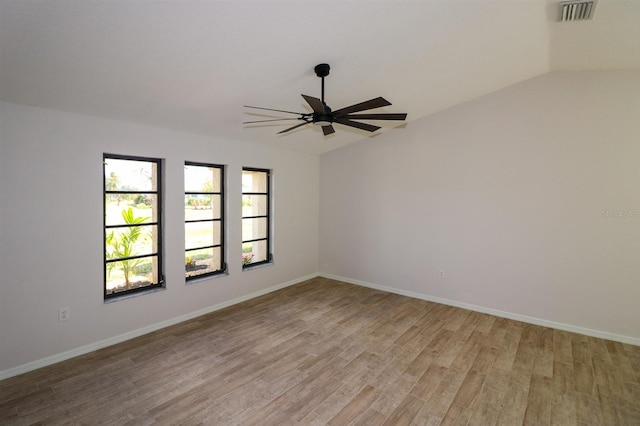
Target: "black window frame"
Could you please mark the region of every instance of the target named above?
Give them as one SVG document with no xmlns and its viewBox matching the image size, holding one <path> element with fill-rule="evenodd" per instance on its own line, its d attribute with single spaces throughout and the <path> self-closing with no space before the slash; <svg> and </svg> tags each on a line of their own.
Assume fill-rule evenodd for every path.
<svg viewBox="0 0 640 426">
<path fill-rule="evenodd" d="M 246 216 L 242 215 L 242 222 L 246 219 L 253 219 L 266 218 L 266 237 L 246 240 L 242 239 L 241 247 L 246 243 L 260 241 L 266 241 L 267 253 L 265 260 L 242 265 L 243 270 L 247 270 L 259 266 L 273 263 L 272 244 L 272 229 L 271 231 L 272 214 L 271 210 L 272 202 L 271 185 L 272 187 L 272 170 L 252 167 L 243 167 L 241 172 L 259 172 L 266 173 L 266 192 L 242 191 L 242 196 L 244 199 L 244 195 L 265 195 L 267 200 L 267 208 L 266 215 Z"/>
<path fill-rule="evenodd" d="M 225 193 L 225 183 L 226 169 L 224 165 L 189 161 L 185 161 L 185 166 L 192 166 L 212 168 L 216 168 L 220 170 L 219 192 L 203 192 L 205 191 L 193 192 L 184 190 L 184 195 L 220 195 L 220 210 L 219 219 L 209 219 L 185 220 L 185 226 L 187 223 L 208 222 L 220 222 L 220 244 L 209 245 L 195 248 L 187 249 L 185 244 L 185 258 L 187 252 L 196 250 L 220 247 L 220 259 L 221 269 L 207 273 L 189 276 L 185 273 L 185 278 L 187 282 L 209 277 L 227 274 L 226 251 L 225 239 L 226 231 L 226 221 L 225 208 L 226 204 Z"/>
<path fill-rule="evenodd" d="M 163 186 L 162 159 L 156 158 L 104 153 L 103 156 L 103 255 L 104 263 L 103 293 L 105 301 L 114 300 L 136 294 L 150 292 L 165 288 L 163 240 Z M 142 224 L 132 225 L 107 225 L 106 221 L 107 215 L 106 197 L 110 194 L 155 194 L 157 201 L 156 221 L 146 222 Z M 154 253 L 115 259 L 107 259 L 107 230 L 125 226 L 156 226 L 157 232 L 157 251 Z M 123 190 L 107 190 L 106 168 L 106 163 L 108 159 L 135 161 L 150 163 L 155 163 L 156 167 L 156 191 Z M 141 287 L 109 293 L 107 293 L 108 263 L 131 259 L 153 257 L 157 257 L 158 278 L 158 282 Z"/>
</svg>

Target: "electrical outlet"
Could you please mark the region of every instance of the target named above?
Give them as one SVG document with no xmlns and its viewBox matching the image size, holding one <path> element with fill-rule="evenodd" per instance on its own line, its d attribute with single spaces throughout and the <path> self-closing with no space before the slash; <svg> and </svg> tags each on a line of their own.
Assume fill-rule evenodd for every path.
<svg viewBox="0 0 640 426">
<path fill-rule="evenodd" d="M 59 318 L 58 316 L 59 322 L 68 321 L 70 318 L 70 309 L 67 307 L 63 307 L 65 308 L 59 308 Z"/>
<path fill-rule="evenodd" d="M 442 269 L 440 269 L 439 272 L 439 277 L 440 279 L 444 279 L 445 277 L 445 271 Z"/>
</svg>

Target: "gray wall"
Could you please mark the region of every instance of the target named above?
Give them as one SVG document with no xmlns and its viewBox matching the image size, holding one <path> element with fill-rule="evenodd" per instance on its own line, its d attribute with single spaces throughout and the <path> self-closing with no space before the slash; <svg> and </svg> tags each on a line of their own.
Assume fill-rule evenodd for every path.
<svg viewBox="0 0 640 426">
<path fill-rule="evenodd" d="M 520 317 L 640 344 L 640 284 L 640 72 L 563 72 L 547 74 L 510 87 L 361 142 L 321 156 L 320 272 L 363 284 L 468 306 L 507 316 Z"/>
<path fill-rule="evenodd" d="M 318 269 L 318 187 L 319 157 L 310 155 L 263 148 L 258 144 L 223 141 L 182 133 L 49 110 L 0 103 L 0 237 L 0 373 L 56 355 L 121 337 L 214 306 L 316 274 Z M 165 158 L 165 267 L 167 290 L 107 304 L 103 303 L 102 158 L 103 152 Z M 227 210 L 229 275 L 186 285 L 184 277 L 183 166 L 185 160 L 227 164 Z M 241 171 L 242 166 L 273 168 L 274 265 L 242 272 L 241 265 Z M 71 321 L 58 323 L 58 307 L 70 307 Z"/>
</svg>

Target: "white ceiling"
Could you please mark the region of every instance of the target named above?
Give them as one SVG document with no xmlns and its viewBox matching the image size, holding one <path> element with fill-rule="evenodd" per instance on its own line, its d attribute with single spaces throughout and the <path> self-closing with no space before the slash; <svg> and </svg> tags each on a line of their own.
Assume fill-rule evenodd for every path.
<svg viewBox="0 0 640 426">
<path fill-rule="evenodd" d="M 558 2 L 549 0 L 422 0 L 418 1 L 308 0 L 235 0 L 231 1 L 175 0 L 152 1 L 128 0 L 91 1 L 87 0 L 0 0 L 0 100 L 4 101 L 123 120 L 206 135 L 230 141 L 244 140 L 318 154 L 370 137 L 371 133 L 336 125 L 336 134 L 326 137 L 312 124 L 284 135 L 275 135 L 288 124 L 243 126 L 241 122 L 261 118 L 242 107 L 246 104 L 286 110 L 309 111 L 300 94 L 320 97 L 320 81 L 312 70 L 317 63 L 328 62 L 332 69 L 326 81 L 326 103 L 335 109 L 383 95 L 394 105 L 372 112 L 408 112 L 408 123 L 454 105 L 553 70 L 640 69 L 640 0 L 598 0 L 593 21 L 558 23 Z M 387 125 L 382 131 L 395 131 Z"/>
</svg>

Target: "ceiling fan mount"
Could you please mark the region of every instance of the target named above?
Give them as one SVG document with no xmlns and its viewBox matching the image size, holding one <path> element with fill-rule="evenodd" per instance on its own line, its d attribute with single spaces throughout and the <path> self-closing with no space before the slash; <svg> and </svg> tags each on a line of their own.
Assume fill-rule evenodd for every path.
<svg viewBox="0 0 640 426">
<path fill-rule="evenodd" d="M 328 76 L 330 71 L 330 64 L 322 63 L 314 66 L 314 71 L 321 80 L 321 99 L 301 94 L 314 112 L 304 113 L 244 105 L 248 108 L 299 115 L 295 118 L 282 118 L 244 122 L 243 124 L 252 124 L 296 119 L 304 122 L 278 132 L 278 134 L 285 133 L 310 123 L 320 126 L 325 136 L 335 133 L 333 122 L 371 132 L 378 131 L 381 127 L 352 120 L 406 120 L 407 113 L 352 114 L 358 112 L 391 105 L 386 99 L 379 97 L 343 108 L 334 111 L 326 104 L 324 94 L 324 78 Z"/>
<path fill-rule="evenodd" d="M 315 66 L 314 69 L 315 72 L 318 77 L 323 78 L 329 75 L 330 68 L 329 64 L 323 63 Z"/>
</svg>

